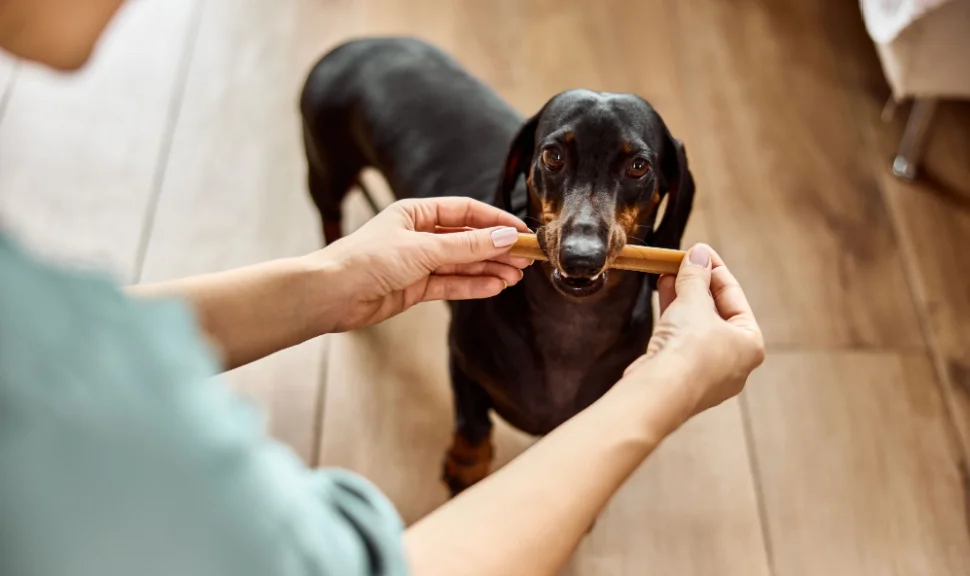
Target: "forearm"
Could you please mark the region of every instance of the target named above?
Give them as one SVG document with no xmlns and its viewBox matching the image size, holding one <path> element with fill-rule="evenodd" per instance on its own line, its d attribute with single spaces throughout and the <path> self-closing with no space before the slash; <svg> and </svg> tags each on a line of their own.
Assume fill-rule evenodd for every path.
<svg viewBox="0 0 970 576">
<path fill-rule="evenodd" d="M 158 283 L 128 287 L 128 294 L 139 297 L 176 297 L 186 299 L 195 309 L 201 328 L 214 342 L 220 350 L 226 369 L 232 369 L 320 335 L 325 329 L 320 316 L 320 301 L 325 300 L 328 270 L 317 262 L 312 263 L 306 258 L 286 258 L 232 270 Z"/>
<path fill-rule="evenodd" d="M 540 576 L 557 574 L 610 498 L 666 435 L 676 429 L 689 415 L 688 399 L 682 397 L 679 387 L 669 383 L 621 382 L 595 404 L 542 439 L 523 455 L 410 528 L 406 534 L 406 546 L 415 576 L 516 575 Z"/>
</svg>

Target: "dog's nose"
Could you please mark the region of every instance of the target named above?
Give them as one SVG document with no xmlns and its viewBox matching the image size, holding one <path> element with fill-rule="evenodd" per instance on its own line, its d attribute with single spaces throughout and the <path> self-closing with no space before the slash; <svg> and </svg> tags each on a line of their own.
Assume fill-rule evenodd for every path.
<svg viewBox="0 0 970 576">
<path fill-rule="evenodd" d="M 599 274 L 605 265 L 607 254 L 606 244 L 596 236 L 580 235 L 569 235 L 561 241 L 559 259 L 562 270 L 567 276 L 577 278 L 591 278 Z"/>
</svg>

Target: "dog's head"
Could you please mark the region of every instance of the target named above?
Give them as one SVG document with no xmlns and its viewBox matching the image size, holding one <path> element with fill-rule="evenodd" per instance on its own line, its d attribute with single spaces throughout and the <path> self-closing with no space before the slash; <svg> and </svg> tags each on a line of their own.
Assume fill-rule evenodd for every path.
<svg viewBox="0 0 970 576">
<path fill-rule="evenodd" d="M 533 117 L 525 123 L 511 145 L 498 192 L 497 205 L 511 211 L 511 194 L 520 176 L 525 174 L 528 187 L 530 225 L 538 225 L 537 238 L 553 269 L 552 282 L 561 293 L 576 297 L 593 295 L 605 285 L 606 270 L 627 242 L 670 248 L 678 248 L 692 206 L 694 187 L 682 143 L 672 137 L 660 116 L 644 99 L 632 95 L 573 90 L 556 95 Z M 659 206 L 666 197 L 667 203 L 661 223 L 654 227 Z"/>
</svg>

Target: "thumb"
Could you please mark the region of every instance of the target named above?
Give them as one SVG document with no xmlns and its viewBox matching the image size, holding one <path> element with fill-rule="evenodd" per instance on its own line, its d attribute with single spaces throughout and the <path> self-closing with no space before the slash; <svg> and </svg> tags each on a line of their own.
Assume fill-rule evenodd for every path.
<svg viewBox="0 0 970 576">
<path fill-rule="evenodd" d="M 451 265 L 468 264 L 491 259 L 506 253 L 518 238 L 518 231 L 511 227 L 494 227 L 490 228 L 469 230 L 434 235 L 432 241 L 435 247 L 434 252 L 436 267 Z"/>
<path fill-rule="evenodd" d="M 677 275 L 675 286 L 677 297 L 686 299 L 701 298 L 711 299 L 710 289 L 712 269 L 711 252 L 710 248 L 704 244 L 696 244 L 690 250 L 683 260 Z"/>
</svg>

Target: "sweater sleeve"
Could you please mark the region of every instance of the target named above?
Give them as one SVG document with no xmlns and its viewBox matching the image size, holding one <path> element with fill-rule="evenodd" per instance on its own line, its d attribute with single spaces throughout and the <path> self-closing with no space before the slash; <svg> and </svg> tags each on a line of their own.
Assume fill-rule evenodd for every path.
<svg viewBox="0 0 970 576">
<path fill-rule="evenodd" d="M 292 451 L 268 437 L 258 412 L 211 376 L 217 369 L 198 334 L 190 311 L 178 302 L 132 302 L 102 279 L 44 268 L 0 243 L 0 519 L 0 574 L 67 576 L 160 575 L 306 576 L 317 575 L 401 575 L 407 572 L 402 546 L 403 524 L 391 504 L 366 480 L 343 470 L 309 470 Z"/>
</svg>

